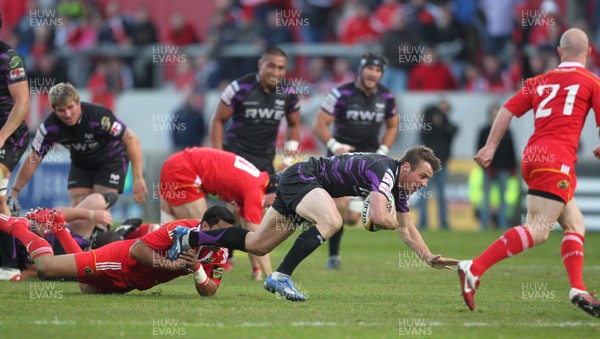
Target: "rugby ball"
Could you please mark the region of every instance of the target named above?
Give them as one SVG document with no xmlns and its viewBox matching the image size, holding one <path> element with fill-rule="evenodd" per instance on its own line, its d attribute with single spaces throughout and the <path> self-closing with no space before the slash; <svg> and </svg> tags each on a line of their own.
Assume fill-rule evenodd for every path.
<svg viewBox="0 0 600 339">
<path fill-rule="evenodd" d="M 363 225 L 367 231 L 371 232 L 375 232 L 381 230 L 381 228 L 373 223 L 370 218 L 371 198 L 369 194 L 365 199 L 361 215 L 361 218 Z M 394 205 L 393 197 L 390 196 L 388 200 L 387 208 L 390 212 L 392 207 L 393 209 L 395 204 Z"/>
</svg>

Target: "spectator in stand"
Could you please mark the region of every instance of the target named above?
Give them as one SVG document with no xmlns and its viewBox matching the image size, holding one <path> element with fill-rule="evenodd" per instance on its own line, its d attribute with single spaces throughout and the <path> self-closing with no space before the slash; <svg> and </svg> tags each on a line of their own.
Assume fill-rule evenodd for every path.
<svg viewBox="0 0 600 339">
<path fill-rule="evenodd" d="M 142 46 L 158 42 L 156 28 L 150 17 L 147 6 L 140 6 L 135 10 L 134 20 L 132 30 L 132 41 L 133 45 L 138 46 Z"/>
<path fill-rule="evenodd" d="M 30 13 L 35 12 L 38 8 L 37 4 L 35 0 L 27 0 L 26 4 L 27 8 L 26 12 L 19 20 L 14 28 L 14 32 L 18 38 L 18 45 L 14 45 L 14 47 L 19 53 L 25 57 L 29 54 L 34 43 L 35 37 L 34 28 L 31 24 L 31 17 Z M 4 17 L 3 19 L 5 22 L 6 20 Z"/>
<path fill-rule="evenodd" d="M 378 41 L 380 34 L 374 28 L 371 23 L 369 7 L 365 4 L 361 2 L 356 2 L 350 9 L 351 13 L 347 18 L 342 20 L 340 32 L 340 41 L 345 44 L 350 44 L 372 42 Z"/>
<path fill-rule="evenodd" d="M 450 69 L 446 64 L 440 61 L 436 51 L 430 47 L 423 48 L 423 54 L 418 56 L 425 61 L 415 66 L 410 70 L 408 80 L 408 90 L 427 91 L 438 91 L 457 90 L 457 82 Z"/>
<path fill-rule="evenodd" d="M 99 63 L 96 70 L 89 80 L 88 87 L 92 95 L 92 102 L 105 106 L 111 111 L 115 111 L 115 104 L 116 96 L 124 90 L 133 87 L 133 79 L 131 70 L 128 66 L 124 65 L 122 61 L 117 58 L 112 58 L 110 59 Z"/>
<path fill-rule="evenodd" d="M 175 45 L 183 46 L 200 42 L 197 36 L 194 28 L 191 24 L 186 22 L 181 12 L 177 11 L 171 14 L 169 18 L 169 28 L 167 41 Z"/>
<path fill-rule="evenodd" d="M 332 87 L 337 87 L 345 83 L 352 81 L 356 78 L 356 74 L 351 68 L 349 60 L 345 58 L 340 57 L 335 59 L 333 67 L 332 82 L 333 80 Z"/>
<path fill-rule="evenodd" d="M 384 34 L 382 38 L 383 53 L 390 63 L 387 68 L 381 81 L 382 84 L 390 89 L 393 93 L 397 94 L 404 91 L 407 86 L 408 73 L 413 64 L 409 59 L 403 56 L 414 55 L 418 50 L 421 39 L 419 33 L 412 29 L 407 24 L 405 11 L 397 10 L 393 17 L 391 29 Z"/>
<path fill-rule="evenodd" d="M 308 25 L 302 27 L 300 33 L 304 42 L 309 43 L 324 42 L 327 34 L 327 22 L 334 8 L 336 0 L 299 0 L 296 5 L 302 16 L 308 20 Z"/>
<path fill-rule="evenodd" d="M 500 62 L 495 55 L 488 54 L 484 56 L 483 61 L 483 76 L 486 82 L 486 91 L 494 93 L 503 93 L 512 90 L 512 85 L 509 74 L 501 68 Z"/>
<path fill-rule="evenodd" d="M 437 31 L 436 36 L 436 48 L 442 60 L 446 60 L 450 65 L 455 77 L 460 77 L 462 70 L 467 59 L 466 40 L 466 30 L 455 18 L 450 4 L 446 4 L 439 7 L 440 11 L 439 19 L 436 22 Z"/>
<path fill-rule="evenodd" d="M 422 38 L 422 40 L 426 43 L 432 44 L 436 42 L 437 38 L 437 28 L 435 24 L 435 19 L 432 12 L 437 10 L 435 6 L 427 3 L 427 0 L 411 0 L 408 4 L 404 6 L 406 17 L 408 20 L 408 26 L 412 28 L 418 32 Z"/>
<path fill-rule="evenodd" d="M 264 40 L 266 46 L 273 46 L 288 43 L 293 41 L 292 33 L 290 29 L 294 24 L 286 25 L 279 21 L 277 11 L 281 11 L 281 9 L 272 9 L 267 12 L 266 16 L 265 27 L 264 26 L 265 32 L 262 37 Z"/>
<path fill-rule="evenodd" d="M 481 0 L 479 3 L 485 25 L 485 29 L 483 33 L 483 38 L 485 52 L 489 54 L 499 55 L 505 53 L 505 49 L 512 35 L 515 25 L 515 9 L 522 0 L 506 0 L 502 1 L 494 0 Z"/>
<path fill-rule="evenodd" d="M 127 18 L 121 15 L 118 1 L 114 0 L 108 2 L 105 9 L 106 15 L 106 19 L 104 24 L 101 28 L 99 32 L 98 40 L 100 44 L 114 44 L 122 46 L 129 46 L 131 42 L 131 24 Z"/>
<path fill-rule="evenodd" d="M 238 67 L 239 63 L 239 58 L 225 57 L 220 56 L 221 49 L 236 42 L 240 33 L 235 19 L 230 13 L 230 8 L 224 5 L 222 1 L 220 5 L 212 16 L 208 30 L 208 44 L 210 47 L 210 54 L 212 58 L 216 60 L 217 70 L 217 77 L 222 81 L 230 81 L 240 76 Z"/>
<path fill-rule="evenodd" d="M 377 7 L 374 12 L 373 17 L 372 24 L 375 30 L 382 34 L 388 31 L 393 27 L 393 23 L 398 12 L 403 10 L 401 5 L 398 0 L 383 0 Z"/>
<path fill-rule="evenodd" d="M 472 63 L 467 63 L 463 69 L 463 83 L 464 81 L 463 90 L 470 92 L 483 92 L 487 90 L 487 82 L 485 78 L 481 75 L 481 71 L 476 65 Z"/>
<path fill-rule="evenodd" d="M 308 86 L 310 86 L 308 92 L 311 93 L 327 93 L 331 89 L 332 85 L 332 74 L 328 69 L 326 60 L 322 57 L 314 57 L 309 60 L 306 74 L 302 77 Z"/>
</svg>

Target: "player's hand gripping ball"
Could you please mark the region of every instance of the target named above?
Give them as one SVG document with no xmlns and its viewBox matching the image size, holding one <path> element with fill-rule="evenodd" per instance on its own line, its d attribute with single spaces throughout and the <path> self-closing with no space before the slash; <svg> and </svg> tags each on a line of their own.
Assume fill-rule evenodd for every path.
<svg viewBox="0 0 600 339">
<path fill-rule="evenodd" d="M 363 225 L 367 231 L 371 232 L 375 232 L 381 230 L 382 228 L 372 222 L 370 216 L 371 200 L 370 196 L 371 195 L 367 196 L 363 205 L 362 213 L 361 214 L 361 218 Z M 393 197 L 390 196 L 386 207 L 389 212 L 392 213 L 392 209 L 394 208 L 395 204 Z"/>
</svg>

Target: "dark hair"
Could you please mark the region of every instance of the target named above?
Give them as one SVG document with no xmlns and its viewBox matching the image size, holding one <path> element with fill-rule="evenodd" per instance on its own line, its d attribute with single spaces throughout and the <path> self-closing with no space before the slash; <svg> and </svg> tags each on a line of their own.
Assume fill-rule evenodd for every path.
<svg viewBox="0 0 600 339">
<path fill-rule="evenodd" d="M 388 65 L 388 61 L 386 57 L 380 54 L 371 52 L 367 52 L 362 55 L 361 58 L 359 65 L 359 75 L 363 68 L 370 65 L 378 66 L 379 67 L 384 71 L 387 65 Z"/>
<path fill-rule="evenodd" d="M 123 239 L 119 233 L 111 231 L 106 231 L 104 232 L 100 232 L 96 235 L 91 244 L 91 248 L 93 249 L 97 249 L 98 248 L 116 241 L 123 240 Z"/>
<path fill-rule="evenodd" d="M 428 162 L 431 166 L 434 173 L 441 170 L 441 163 L 440 159 L 436 157 L 432 149 L 422 145 L 417 145 L 419 146 L 414 146 L 407 149 L 401 159 L 399 160 L 400 164 L 407 162 L 410 164 L 412 170 L 418 167 L 422 161 Z"/>
<path fill-rule="evenodd" d="M 227 222 L 231 224 L 235 223 L 236 218 L 231 211 L 226 208 L 221 206 L 216 205 L 207 209 L 207 211 L 205 212 L 201 221 L 203 222 L 206 221 L 210 227 L 218 223 L 222 220 Z"/>
<path fill-rule="evenodd" d="M 277 47 L 273 46 L 271 46 L 266 49 L 261 56 L 261 59 L 265 58 L 267 55 L 282 56 L 286 58 L 287 60 L 287 54 L 281 49 Z"/>
</svg>

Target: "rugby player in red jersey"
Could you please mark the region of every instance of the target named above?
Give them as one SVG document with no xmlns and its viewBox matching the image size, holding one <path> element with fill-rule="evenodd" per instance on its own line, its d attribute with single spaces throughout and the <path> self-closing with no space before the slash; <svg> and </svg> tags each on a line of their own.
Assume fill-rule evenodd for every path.
<svg viewBox="0 0 600 339">
<path fill-rule="evenodd" d="M 594 109 L 597 126 L 600 122 L 600 79 L 584 67 L 591 52 L 587 35 L 579 29 L 568 29 L 561 37 L 558 52 L 561 62 L 557 68 L 526 81 L 521 91 L 515 94 L 501 109 L 494 122 L 486 144 L 475 156 L 476 162 L 486 168 L 492 160 L 499 142 L 509 125 L 513 116 L 520 117 L 533 108 L 535 130 L 523 152 L 522 175 L 528 186 L 526 221 L 521 225 L 511 228 L 474 260 L 460 261 L 458 269 L 464 301 L 471 310 L 475 309 L 474 295 L 480 283 L 481 276 L 498 261 L 517 254 L 546 240 L 557 221 L 564 230 L 561 246 L 561 255 L 571 286 L 569 297 L 573 304 L 596 317 L 600 317 L 600 301 L 588 292 L 582 278 L 583 260 L 583 246 L 585 230 L 584 218 L 573 197 L 577 181 L 575 171 L 576 155 L 581 132 L 590 108 Z M 600 145 L 592 152 L 600 160 Z"/>
<path fill-rule="evenodd" d="M 278 181 L 278 175 L 270 175 L 266 172 L 258 170 L 252 163 L 240 156 L 230 152 L 210 148 L 194 147 L 174 154 L 165 161 L 162 167 L 159 188 L 161 212 L 161 224 L 177 219 L 183 219 L 188 218 L 199 219 L 207 209 L 206 194 L 218 195 L 221 200 L 237 205 L 242 222 L 242 226 L 251 231 L 256 231 L 263 217 L 263 205 L 269 206 L 273 199 L 274 194 L 269 194 L 265 200 L 265 193 L 274 192 Z M 249 254 L 255 280 L 261 280 L 260 267 L 268 275 L 272 273 L 270 259 L 268 255 L 260 257 Z"/>
<path fill-rule="evenodd" d="M 50 225 L 59 239 L 73 254 L 54 256 L 52 249 L 48 242 L 29 230 L 30 222 L 24 218 L 8 217 L 0 214 L 0 231 L 9 233 L 23 242 L 35 263 L 39 276 L 46 279 L 67 278 L 78 278 L 82 293 L 125 293 L 135 289 L 145 290 L 183 275 L 193 273 L 197 292 L 202 296 L 211 296 L 215 294 L 220 284 L 223 263 L 227 260 L 228 250 L 212 246 L 198 247 L 186 252 L 175 261 L 166 260 L 165 254 L 172 244 L 170 232 L 177 226 L 206 230 L 232 226 L 236 218 L 225 207 L 215 206 L 207 210 L 202 220 L 177 220 L 166 224 L 157 230 L 144 236 L 140 239 L 117 241 L 88 252 L 82 252 L 67 231 L 61 232 L 64 224 L 64 217 L 60 211 L 39 210 L 27 216 L 36 222 Z M 72 244 L 68 246 L 69 238 Z"/>
</svg>

